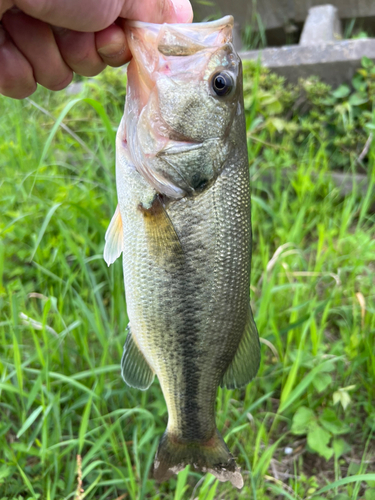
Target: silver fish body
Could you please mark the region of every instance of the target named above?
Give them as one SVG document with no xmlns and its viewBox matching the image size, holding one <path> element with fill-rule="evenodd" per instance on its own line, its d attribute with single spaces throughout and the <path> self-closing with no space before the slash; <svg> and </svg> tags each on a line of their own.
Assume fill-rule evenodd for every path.
<svg viewBox="0 0 375 500">
<path fill-rule="evenodd" d="M 157 26 L 131 22 L 128 33 L 129 44 L 134 56 L 134 65 L 129 70 L 127 102 L 124 118 L 118 132 L 116 173 L 118 197 L 118 208 L 107 233 L 105 256 L 109 264 L 122 252 L 129 330 L 122 361 L 123 378 L 130 386 L 147 389 L 157 374 L 168 409 L 168 425 L 155 458 L 154 475 L 161 481 L 190 464 L 200 470 L 213 473 L 218 479 L 242 488 L 243 480 L 235 461 L 216 428 L 215 417 L 215 400 L 219 384 L 231 388 L 244 386 L 256 375 L 260 356 L 258 336 L 249 303 L 251 244 L 250 198 L 246 135 L 243 106 L 241 63 L 230 43 L 232 18 L 225 18 L 219 22 L 196 25 Z M 145 40 L 155 48 L 151 56 L 143 51 L 149 50 Z M 148 57 L 146 66 L 143 58 Z"/>
</svg>

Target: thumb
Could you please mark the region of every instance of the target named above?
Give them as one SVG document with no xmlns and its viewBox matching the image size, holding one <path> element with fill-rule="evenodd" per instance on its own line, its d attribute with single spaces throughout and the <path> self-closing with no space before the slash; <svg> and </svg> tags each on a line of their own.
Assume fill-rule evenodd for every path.
<svg viewBox="0 0 375 500">
<path fill-rule="evenodd" d="M 13 0 L 14 5 L 30 16 L 55 26 L 66 28 L 73 30 L 88 32 L 94 32 L 105 28 L 112 24 L 117 18 L 124 4 L 133 0 L 30 0 Z"/>
<path fill-rule="evenodd" d="M 138 0 L 137 2 L 125 1 L 120 14 L 121 17 L 129 19 L 155 23 L 184 23 L 191 22 L 193 18 L 193 12 L 191 4 L 189 0 Z"/>
</svg>

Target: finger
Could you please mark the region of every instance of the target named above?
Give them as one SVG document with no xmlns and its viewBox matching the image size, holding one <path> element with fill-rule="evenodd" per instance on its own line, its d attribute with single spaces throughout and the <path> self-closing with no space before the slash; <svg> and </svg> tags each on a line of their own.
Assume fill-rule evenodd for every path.
<svg viewBox="0 0 375 500">
<path fill-rule="evenodd" d="M 95 76 L 105 68 L 106 64 L 101 58 L 97 52 L 94 33 L 89 33 L 79 32 L 62 28 L 52 28 L 54 33 L 56 42 L 62 57 L 68 66 L 76 73 L 83 76 Z"/>
<path fill-rule="evenodd" d="M 33 93 L 36 89 L 36 83 L 34 79 L 32 67 L 26 59 L 13 43 L 3 28 L 0 25 L 0 93 L 8 97 L 19 99 L 25 98 Z"/>
<path fill-rule="evenodd" d="M 119 16 L 124 18 L 155 23 L 182 23 L 191 22 L 193 19 L 193 14 L 192 7 L 189 0 L 140 0 L 138 1 L 125 1 L 125 2 Z"/>
<path fill-rule="evenodd" d="M 192 8 L 189 0 L 104 0 L 13 0 L 15 5 L 27 14 L 50 24 L 79 31 L 95 32 L 107 28 L 119 17 L 157 23 L 168 22 L 190 22 L 193 17 Z"/>
<path fill-rule="evenodd" d="M 126 38 L 123 30 L 120 26 L 113 24 L 105 29 L 96 33 L 95 35 L 97 51 L 104 62 L 113 67 L 118 67 L 123 65 L 129 61 L 131 57 L 131 54 L 126 42 Z"/>
<path fill-rule="evenodd" d="M 59 90 L 66 87 L 72 79 L 72 72 L 62 59 L 51 29 L 48 25 L 36 19 L 34 19 L 19 11 L 15 12 L 12 10 L 5 13 L 2 20 L 4 26 L 16 46 L 29 62 L 33 69 L 35 79 L 37 82 L 51 90 Z"/>
<path fill-rule="evenodd" d="M 193 20 L 193 11 L 192 6 L 189 0 L 172 0 L 174 13 L 173 11 L 171 20 L 165 20 L 162 22 L 185 23 L 191 23 Z"/>
<path fill-rule="evenodd" d="M 15 5 L 24 12 L 31 16 L 46 22 L 52 25 L 68 28 L 74 30 L 88 32 L 94 32 L 106 28 L 116 20 L 123 6 L 124 2 L 130 0 L 30 0 L 13 0 Z"/>
<path fill-rule="evenodd" d="M 0 20 L 2 16 L 8 9 L 10 9 L 13 5 L 13 1 L 11 0 L 0 0 Z"/>
</svg>

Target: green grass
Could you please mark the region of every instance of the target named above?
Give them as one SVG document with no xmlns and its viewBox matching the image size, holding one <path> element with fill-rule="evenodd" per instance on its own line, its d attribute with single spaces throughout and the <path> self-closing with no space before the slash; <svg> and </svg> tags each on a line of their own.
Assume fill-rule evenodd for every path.
<svg viewBox="0 0 375 500">
<path fill-rule="evenodd" d="M 121 261 L 108 268 L 102 258 L 105 231 L 116 205 L 114 161 L 114 135 L 123 111 L 125 76 L 113 70 L 101 77 L 86 83 L 80 95 L 54 94 L 41 89 L 29 100 L 18 102 L 0 97 L 0 499 L 182 499 L 208 500 L 245 498 L 264 499 L 347 498 L 371 500 L 375 498 L 375 286 L 375 218 L 374 213 L 375 145 L 369 147 L 367 167 L 368 182 L 365 196 L 357 189 L 343 198 L 330 176 L 330 152 L 312 133 L 290 152 L 288 137 L 253 132 L 248 144 L 253 198 L 253 251 L 251 300 L 262 342 L 262 362 L 257 379 L 243 390 L 219 390 L 217 400 L 217 423 L 243 470 L 246 485 L 241 492 L 188 469 L 159 486 L 149 474 L 157 444 L 167 422 L 166 407 L 157 380 L 146 393 L 128 388 L 121 380 L 119 368 L 127 323 Z M 248 117 L 249 131 L 258 115 L 250 105 Z M 254 103 L 258 91 L 255 85 L 251 90 Z"/>
</svg>

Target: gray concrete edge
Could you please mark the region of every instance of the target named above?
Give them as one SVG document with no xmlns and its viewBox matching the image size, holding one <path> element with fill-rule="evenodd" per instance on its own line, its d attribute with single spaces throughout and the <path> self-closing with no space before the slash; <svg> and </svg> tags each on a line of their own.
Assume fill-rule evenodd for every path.
<svg viewBox="0 0 375 500">
<path fill-rule="evenodd" d="M 314 75 L 321 77 L 323 81 L 333 84 L 338 84 L 349 81 L 352 77 L 356 69 L 360 67 L 362 58 L 364 55 L 375 62 L 375 38 L 361 39 L 347 40 L 329 43 L 322 45 L 300 46 L 301 45 L 286 46 L 279 48 L 269 48 L 258 50 L 240 52 L 240 57 L 244 60 L 260 60 L 261 65 L 269 68 L 283 75 L 291 82 L 297 81 L 299 77 L 308 77 Z"/>
</svg>

